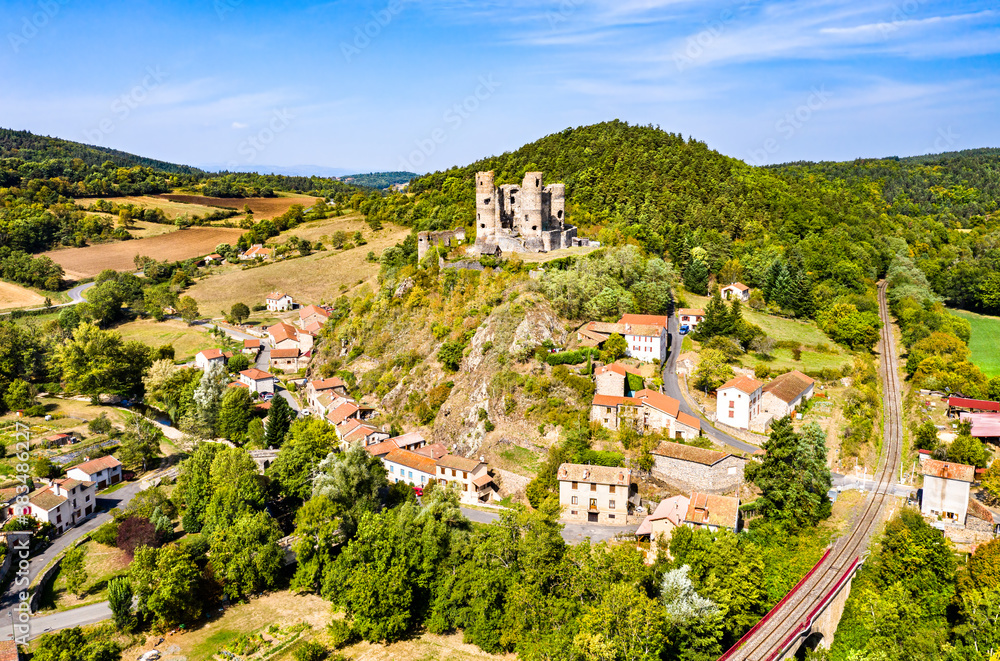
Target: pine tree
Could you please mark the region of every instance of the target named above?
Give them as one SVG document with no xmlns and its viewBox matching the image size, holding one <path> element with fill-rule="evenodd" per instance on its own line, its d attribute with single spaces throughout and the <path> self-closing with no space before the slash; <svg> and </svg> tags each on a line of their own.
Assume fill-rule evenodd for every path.
<svg viewBox="0 0 1000 661">
<path fill-rule="evenodd" d="M 291 423 L 292 417 L 292 411 L 285 398 L 280 395 L 276 394 L 271 401 L 271 406 L 269 410 L 265 434 L 265 441 L 269 447 L 278 448 L 282 443 Z"/>
<path fill-rule="evenodd" d="M 719 292 L 717 290 L 705 308 L 705 315 L 701 322 L 697 325 L 695 332 L 695 337 L 700 341 L 704 341 L 721 334 L 725 334 L 729 321 L 729 311 L 726 305 L 722 300 Z"/>
<path fill-rule="evenodd" d="M 726 321 L 726 325 L 724 333 L 726 335 L 732 335 L 737 331 L 742 320 L 741 302 L 739 298 L 733 298 Z"/>
<path fill-rule="evenodd" d="M 701 295 L 706 295 L 708 291 L 707 284 L 708 286 L 709 271 L 707 266 L 701 259 L 692 259 L 688 265 L 684 272 L 684 279 L 685 287 L 694 294 Z"/>
<path fill-rule="evenodd" d="M 223 397 L 219 410 L 217 425 L 219 435 L 230 440 L 239 445 L 243 444 L 246 439 L 247 430 L 253 417 L 252 412 L 252 401 L 247 388 L 230 388 Z"/>
</svg>

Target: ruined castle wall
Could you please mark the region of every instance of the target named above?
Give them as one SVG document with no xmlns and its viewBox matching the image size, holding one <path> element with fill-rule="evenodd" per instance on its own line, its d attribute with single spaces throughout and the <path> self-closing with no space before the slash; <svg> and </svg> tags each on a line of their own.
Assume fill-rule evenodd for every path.
<svg viewBox="0 0 1000 661">
<path fill-rule="evenodd" d="M 519 226 L 520 233 L 526 237 L 541 237 L 544 227 L 542 211 L 542 172 L 526 172 L 524 178 L 521 193 L 521 212 L 518 216 L 518 222 L 514 226 Z"/>
</svg>

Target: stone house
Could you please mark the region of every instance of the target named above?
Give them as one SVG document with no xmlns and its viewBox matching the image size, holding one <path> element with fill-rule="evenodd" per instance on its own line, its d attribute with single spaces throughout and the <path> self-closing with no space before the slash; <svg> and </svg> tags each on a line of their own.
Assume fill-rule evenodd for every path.
<svg viewBox="0 0 1000 661">
<path fill-rule="evenodd" d="M 632 487 L 632 478 L 630 470 L 626 468 L 595 466 L 565 463 L 558 468 L 557 477 L 559 484 L 559 500 L 563 513 L 563 518 L 572 521 L 582 521 L 620 525 L 627 525 L 628 503 Z"/>
<path fill-rule="evenodd" d="M 318 398 L 324 394 L 331 394 L 343 397 L 347 397 L 347 387 L 345 382 L 339 377 L 329 377 L 331 378 L 311 380 L 307 383 L 306 390 L 306 395 L 309 405 L 315 409 L 320 409 Z M 325 410 L 320 414 L 325 416 Z"/>
<path fill-rule="evenodd" d="M 744 480 L 745 459 L 731 454 L 672 442 L 663 442 L 651 452 L 654 461 L 652 474 L 670 483 L 700 492 L 717 493 L 735 490 Z"/>
<path fill-rule="evenodd" d="M 244 339 L 243 344 L 242 353 L 251 357 L 254 361 L 262 349 L 262 342 L 258 339 Z"/>
<path fill-rule="evenodd" d="M 275 387 L 278 379 L 267 372 L 254 368 L 250 368 L 240 372 L 238 384 L 241 384 L 246 387 L 252 392 L 257 393 L 274 393 Z"/>
<path fill-rule="evenodd" d="M 342 442 L 349 444 L 359 443 L 365 446 L 373 445 L 389 438 L 389 434 L 380 430 L 374 426 L 353 418 L 343 422 L 337 426 L 336 431 Z"/>
<path fill-rule="evenodd" d="M 742 283 L 736 282 L 720 288 L 720 294 L 722 299 L 726 300 L 733 299 L 737 299 L 743 302 L 749 301 L 751 288 Z"/>
<path fill-rule="evenodd" d="M 594 370 L 595 380 L 595 394 L 618 396 L 633 396 L 635 391 L 642 389 L 643 378 L 641 372 L 634 368 L 616 362 L 598 367 Z M 638 380 L 639 388 L 633 389 L 629 388 L 629 375 L 632 375 L 632 381 Z"/>
<path fill-rule="evenodd" d="M 80 463 L 67 469 L 67 477 L 83 482 L 94 482 L 98 491 L 123 481 L 122 463 L 114 457 L 109 455 Z"/>
<path fill-rule="evenodd" d="M 921 501 L 921 512 L 924 516 L 935 517 L 964 526 L 968 512 L 970 488 L 975 476 L 975 467 L 931 459 L 922 462 L 923 485 Z"/>
<path fill-rule="evenodd" d="M 662 500 L 651 514 L 645 518 L 636 531 L 636 536 L 640 538 L 649 537 L 652 554 L 648 561 L 654 561 L 659 541 L 668 544 L 675 529 L 683 525 L 690 503 L 690 499 L 682 495 L 678 495 Z"/>
<path fill-rule="evenodd" d="M 290 295 L 281 292 L 271 292 L 266 297 L 265 301 L 268 311 L 273 312 L 277 312 L 291 310 L 294 304 L 293 299 Z"/>
<path fill-rule="evenodd" d="M 700 419 L 679 410 L 680 402 L 675 399 L 654 390 L 645 389 L 636 394 L 636 398 L 642 403 L 640 414 L 641 431 L 651 430 L 664 431 L 669 437 L 690 440 L 700 436 Z"/>
<path fill-rule="evenodd" d="M 488 466 L 482 458 L 478 460 L 470 459 L 451 454 L 447 454 L 436 459 L 436 470 L 435 477 L 440 485 L 446 485 L 457 484 L 461 501 L 470 504 L 489 502 L 494 494 L 492 478 L 488 473 Z"/>
<path fill-rule="evenodd" d="M 684 519 L 685 526 L 706 528 L 713 533 L 721 529 L 728 529 L 734 532 L 739 532 L 740 515 L 739 511 L 740 499 L 733 497 L 695 492 L 691 494 L 689 506 Z"/>
<path fill-rule="evenodd" d="M 591 422 L 597 422 L 609 430 L 616 431 L 624 425 L 635 427 L 640 419 L 639 412 L 642 404 L 639 398 L 608 395 L 595 395 L 592 402 L 590 417 Z"/>
<path fill-rule="evenodd" d="M 814 392 L 814 380 L 801 372 L 797 371 L 792 371 L 777 377 L 762 388 L 760 405 L 763 414 L 769 414 L 774 421 L 790 415 L 800 407 L 804 402 L 812 397 Z"/>
<path fill-rule="evenodd" d="M 279 349 L 272 349 L 269 354 L 269 362 L 271 367 L 290 370 L 298 370 L 302 362 L 300 352 L 298 348 L 283 348 Z"/>
<path fill-rule="evenodd" d="M 312 349 L 314 337 L 309 333 L 284 322 L 280 322 L 267 329 L 270 343 L 273 348 L 278 349 L 297 349 L 302 352 L 306 352 Z"/>
<path fill-rule="evenodd" d="M 321 327 L 329 318 L 330 312 L 324 308 L 314 305 L 310 305 L 299 309 L 299 316 L 298 325 L 303 328 L 314 327 L 313 324 L 317 324 Z"/>
<path fill-rule="evenodd" d="M 724 424 L 741 429 L 750 429 L 750 419 L 761 413 L 761 402 L 763 383 L 744 375 L 739 375 L 717 388 L 717 420 Z"/>
</svg>

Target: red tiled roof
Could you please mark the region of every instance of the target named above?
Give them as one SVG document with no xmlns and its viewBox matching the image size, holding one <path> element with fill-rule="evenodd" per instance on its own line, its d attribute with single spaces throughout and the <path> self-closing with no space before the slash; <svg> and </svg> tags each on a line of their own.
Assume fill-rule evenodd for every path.
<svg viewBox="0 0 1000 661">
<path fill-rule="evenodd" d="M 442 443 L 433 443 L 413 450 L 413 452 L 424 455 L 436 460 L 448 454 L 447 448 Z"/>
<path fill-rule="evenodd" d="M 199 356 L 200 355 L 207 359 L 211 360 L 221 358 L 223 358 L 223 352 L 219 349 L 207 349 L 199 352 Z"/>
<path fill-rule="evenodd" d="M 560 465 L 557 475 L 558 480 L 602 484 L 621 485 L 625 486 L 631 484 L 631 473 L 629 469 L 625 468 L 598 466 L 565 463 Z"/>
<path fill-rule="evenodd" d="M 246 388 L 250 387 L 246 384 L 240 381 L 233 381 L 228 384 L 227 383 L 227 387 L 238 387 Z"/>
<path fill-rule="evenodd" d="M 618 324 L 646 325 L 657 326 L 667 328 L 667 316 L 639 314 L 624 314 L 619 321 Z"/>
<path fill-rule="evenodd" d="M 361 407 L 351 402 L 345 402 L 334 409 L 327 414 L 327 419 L 329 420 L 334 424 L 339 424 L 361 409 Z"/>
<path fill-rule="evenodd" d="M 973 483 L 975 474 L 975 467 L 967 465 L 941 461 L 932 459 L 928 459 L 923 462 L 923 475 Z"/>
<path fill-rule="evenodd" d="M 786 403 L 790 403 L 807 391 L 814 384 L 814 380 L 801 372 L 797 371 L 792 371 L 779 376 L 763 387 L 763 392 L 772 394 Z"/>
<path fill-rule="evenodd" d="M 666 519 L 672 522 L 675 526 L 679 526 L 683 521 L 689 507 L 690 499 L 682 495 L 678 495 L 661 501 L 647 519 L 651 523 L 654 521 Z"/>
<path fill-rule="evenodd" d="M 436 471 L 435 460 L 408 450 L 398 448 L 389 452 L 383 459 L 383 461 L 388 461 L 421 471 L 429 475 L 434 475 Z"/>
<path fill-rule="evenodd" d="M 282 292 L 272 292 L 267 295 L 266 300 L 273 301 L 278 301 L 289 295 Z"/>
<path fill-rule="evenodd" d="M 744 375 L 739 375 L 724 384 L 718 388 L 719 391 L 730 388 L 735 388 L 747 394 L 752 394 L 763 386 L 762 382 Z"/>
<path fill-rule="evenodd" d="M 0 661 L 19 661 L 20 657 L 15 640 L 2 640 L 0 643 Z"/>
<path fill-rule="evenodd" d="M 951 396 L 948 401 L 949 406 L 952 407 L 975 409 L 983 411 L 1000 412 L 1000 402 L 957 397 Z"/>
<path fill-rule="evenodd" d="M 473 484 L 478 487 L 482 487 L 493 482 L 492 477 L 488 473 L 484 473 L 484 474 L 472 480 Z"/>
<path fill-rule="evenodd" d="M 635 397 L 650 406 L 667 414 L 672 417 L 676 418 L 679 411 L 679 401 L 664 394 L 648 389 L 644 389 L 636 393 Z"/>
<path fill-rule="evenodd" d="M 331 378 L 310 381 L 309 385 L 316 391 L 320 391 L 332 389 L 339 387 L 345 387 L 346 385 L 344 381 L 338 377 L 329 377 Z"/>
<path fill-rule="evenodd" d="M 739 498 L 695 492 L 691 494 L 689 506 L 685 517 L 685 521 L 703 525 L 721 526 L 735 529 L 738 522 Z"/>
<path fill-rule="evenodd" d="M 593 401 L 593 405 L 597 406 L 616 407 L 625 404 L 636 406 L 642 404 L 638 398 L 618 396 L 595 394 Z"/>
<path fill-rule="evenodd" d="M 398 447 L 405 448 L 410 446 L 423 444 L 426 443 L 426 439 L 418 432 L 409 432 L 393 438 Z"/>
<path fill-rule="evenodd" d="M 316 335 L 320 332 L 323 326 L 319 321 L 314 321 L 302 327 L 303 331 L 311 335 Z"/>
<path fill-rule="evenodd" d="M 624 376 L 631 374 L 642 377 L 641 373 L 638 369 L 616 362 L 606 365 L 602 365 L 595 370 L 595 376 L 609 371 Z"/>
<path fill-rule="evenodd" d="M 735 288 L 741 291 L 747 291 L 751 288 L 739 282 L 736 282 L 723 286 L 722 289 Z"/>
<path fill-rule="evenodd" d="M 675 311 L 675 315 L 680 316 L 704 316 L 705 314 L 704 310 L 702 309 L 680 308 Z"/>
<path fill-rule="evenodd" d="M 279 323 L 272 326 L 267 329 L 268 334 L 272 337 L 275 344 L 279 343 L 285 340 L 289 339 L 297 341 L 297 331 L 294 326 L 280 321 Z"/>
<path fill-rule="evenodd" d="M 731 455 L 727 453 L 667 441 L 660 443 L 655 449 L 651 450 L 651 454 L 711 466 L 726 458 Z"/>
<path fill-rule="evenodd" d="M 111 455 L 96 458 L 68 468 L 67 470 L 79 469 L 90 475 L 97 473 L 103 470 L 121 466 L 121 462 Z"/>
<path fill-rule="evenodd" d="M 243 344 L 244 348 L 259 348 L 262 342 L 258 339 L 244 339 Z"/>
<path fill-rule="evenodd" d="M 470 472 L 482 463 L 477 460 L 461 457 L 456 455 L 446 454 L 436 460 L 437 466 Z"/>
<path fill-rule="evenodd" d="M 324 309 L 314 305 L 310 305 L 300 309 L 299 316 L 300 320 L 302 320 L 313 315 L 319 315 L 325 318 L 329 318 L 330 313 Z"/>
<path fill-rule="evenodd" d="M 700 429 L 701 425 L 701 421 L 696 417 L 684 412 L 679 412 L 676 419 L 681 423 L 696 430 Z"/>
<path fill-rule="evenodd" d="M 366 446 L 365 450 L 373 456 L 380 456 L 385 455 L 394 450 L 400 449 L 398 447 L 392 439 L 387 439 L 377 443 Z"/>
<path fill-rule="evenodd" d="M 241 371 L 240 374 L 254 381 L 257 381 L 267 379 L 274 379 L 275 377 L 267 372 L 254 368 L 249 368 L 249 369 Z"/>
<path fill-rule="evenodd" d="M 298 358 L 300 354 L 299 348 L 289 348 L 285 349 L 272 349 L 269 356 L 273 359 L 285 359 Z"/>
</svg>

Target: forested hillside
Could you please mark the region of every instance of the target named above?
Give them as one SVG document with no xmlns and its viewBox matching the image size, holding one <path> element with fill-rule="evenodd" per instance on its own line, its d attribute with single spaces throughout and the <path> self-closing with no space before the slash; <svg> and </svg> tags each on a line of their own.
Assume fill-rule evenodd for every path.
<svg viewBox="0 0 1000 661">
<path fill-rule="evenodd" d="M 341 178 L 343 182 L 360 186 L 378 189 L 385 189 L 395 184 L 404 184 L 418 176 L 416 173 L 405 171 L 393 171 L 389 172 L 375 172 L 363 174 L 353 174 Z"/>
</svg>

